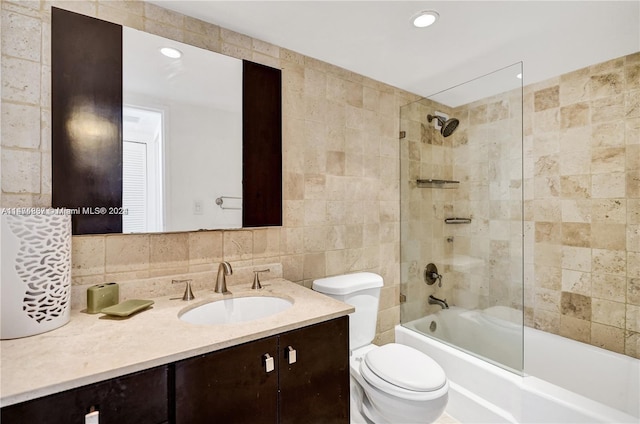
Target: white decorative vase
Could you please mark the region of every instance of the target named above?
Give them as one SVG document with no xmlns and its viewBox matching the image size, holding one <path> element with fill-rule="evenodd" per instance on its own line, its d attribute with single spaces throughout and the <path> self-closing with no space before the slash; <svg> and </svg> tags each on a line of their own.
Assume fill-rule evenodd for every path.
<svg viewBox="0 0 640 424">
<path fill-rule="evenodd" d="M 1 215 L 1 248 L 0 311 L 0 339 L 10 339 L 34 335 L 55 329 L 67 323 L 70 317 L 71 255 L 71 215 Z"/>
</svg>

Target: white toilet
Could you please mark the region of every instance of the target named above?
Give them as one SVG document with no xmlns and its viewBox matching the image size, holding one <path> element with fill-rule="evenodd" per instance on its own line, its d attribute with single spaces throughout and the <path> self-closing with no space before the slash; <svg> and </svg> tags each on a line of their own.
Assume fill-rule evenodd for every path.
<svg viewBox="0 0 640 424">
<path fill-rule="evenodd" d="M 411 347 L 394 343 L 378 346 L 372 344 L 375 334 L 380 290 L 383 285 L 382 277 L 374 273 L 363 272 L 318 279 L 313 282 L 313 289 L 355 307 L 355 312 L 350 315 L 350 345 L 351 355 L 350 362 L 351 384 L 351 422 L 372 422 L 376 424 L 414 424 L 434 422 L 444 411 L 448 398 L 448 383 L 444 371 L 435 361 L 425 354 Z"/>
</svg>

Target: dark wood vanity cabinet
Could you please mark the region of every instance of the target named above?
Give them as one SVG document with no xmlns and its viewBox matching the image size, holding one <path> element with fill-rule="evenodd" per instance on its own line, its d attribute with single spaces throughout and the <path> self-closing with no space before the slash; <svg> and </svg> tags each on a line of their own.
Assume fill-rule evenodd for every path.
<svg viewBox="0 0 640 424">
<path fill-rule="evenodd" d="M 181 361 L 175 364 L 175 424 L 244 423 L 275 423 L 277 415 L 277 397 L 278 377 L 277 372 L 266 372 L 263 355 L 270 353 L 275 354 L 277 347 L 277 336 L 253 342 Z"/>
<path fill-rule="evenodd" d="M 348 315 L 330 321 L 285 333 L 279 336 L 280 356 L 280 376 L 279 422 L 285 424 L 312 423 L 349 423 L 349 403 L 350 399 L 349 378 L 349 326 Z M 296 361 L 290 365 L 289 356 L 289 347 L 295 350 Z"/>
<path fill-rule="evenodd" d="M 348 315 L 338 318 L 174 363 L 1 408 L 0 423 L 5 424 L 85 424 L 85 415 L 93 408 L 99 411 L 99 424 L 158 424 L 162 423 L 193 424 L 205 423 L 296 424 L 304 423 L 349 424 L 349 326 Z"/>
<path fill-rule="evenodd" d="M 169 422 L 168 405 L 169 407 L 168 374 L 169 366 L 163 366 L 109 380 L 2 408 L 0 416 L 2 424 L 84 424 L 86 415 L 93 408 L 99 411 L 99 424 L 160 424 Z"/>
<path fill-rule="evenodd" d="M 349 373 L 348 318 L 346 316 L 264 339 L 175 363 L 176 399 L 175 408 L 176 424 L 219 423 L 250 424 L 303 423 L 349 424 Z M 266 370 L 272 363 L 273 371 Z"/>
</svg>

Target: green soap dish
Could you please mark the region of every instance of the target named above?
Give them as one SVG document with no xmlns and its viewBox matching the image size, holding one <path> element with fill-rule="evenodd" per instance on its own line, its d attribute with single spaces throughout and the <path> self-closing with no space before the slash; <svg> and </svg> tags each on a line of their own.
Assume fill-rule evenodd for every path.
<svg viewBox="0 0 640 424">
<path fill-rule="evenodd" d="M 150 300 L 130 299 L 118 304 L 102 309 L 101 312 L 105 314 L 114 316 L 123 317 L 129 316 L 135 313 L 143 310 L 154 304 L 154 301 Z"/>
<path fill-rule="evenodd" d="M 103 309 L 115 305 L 119 302 L 119 288 L 118 283 L 110 282 L 108 283 L 100 284 L 92 286 L 87 289 L 87 307 L 86 312 L 90 314 L 98 314 Z"/>
</svg>

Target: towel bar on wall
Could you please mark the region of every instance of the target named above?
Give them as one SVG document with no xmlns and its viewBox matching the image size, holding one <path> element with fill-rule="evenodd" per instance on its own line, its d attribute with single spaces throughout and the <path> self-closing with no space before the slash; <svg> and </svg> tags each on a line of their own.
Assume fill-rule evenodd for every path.
<svg viewBox="0 0 640 424">
<path fill-rule="evenodd" d="M 446 224 L 468 224 L 472 222 L 473 221 L 469 218 L 448 218 L 444 220 Z"/>
<path fill-rule="evenodd" d="M 223 199 L 242 199 L 242 197 L 226 196 L 221 196 L 215 199 L 215 201 L 216 205 L 220 206 L 221 209 L 226 210 L 240 210 L 243 208 L 239 207 L 223 207 L 224 201 Z"/>
<path fill-rule="evenodd" d="M 452 188 L 457 188 L 460 182 L 453 180 L 431 179 L 416 179 L 417 186 L 421 188 L 443 188 L 447 189 Z"/>
</svg>

